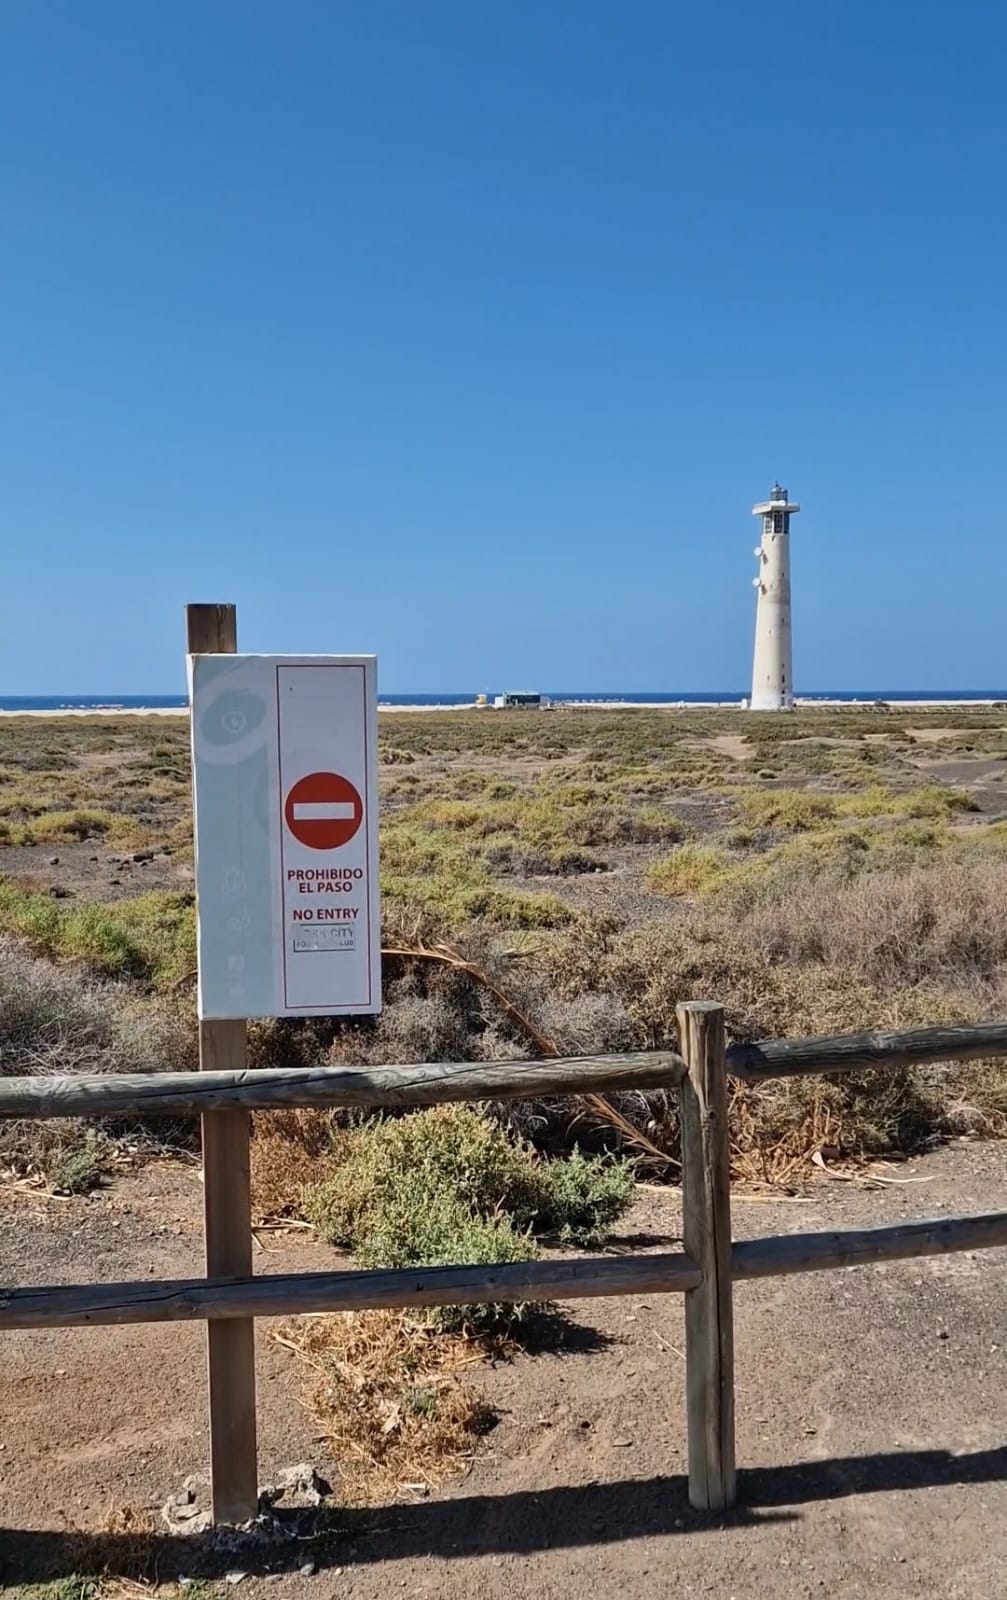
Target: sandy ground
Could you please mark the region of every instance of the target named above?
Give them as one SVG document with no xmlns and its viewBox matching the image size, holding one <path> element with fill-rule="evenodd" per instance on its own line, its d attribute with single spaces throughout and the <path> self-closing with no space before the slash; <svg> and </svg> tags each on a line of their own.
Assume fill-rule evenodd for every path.
<svg viewBox="0 0 1007 1600">
<path fill-rule="evenodd" d="M 59 898 L 78 898 L 89 903 L 118 901 L 153 890 L 162 889 L 181 893 L 194 892 L 194 866 L 185 854 L 162 849 L 121 852 L 109 849 L 103 840 L 92 839 L 81 842 L 65 842 L 54 845 L 6 846 L 2 853 L 2 869 L 5 875 L 27 889 L 58 894 Z"/>
<path fill-rule="evenodd" d="M 141 717 L 188 717 L 188 709 L 181 707 L 126 707 L 108 706 L 104 707 L 66 707 L 55 709 L 0 709 L 0 718 L 62 719 Z"/>
<path fill-rule="evenodd" d="M 1007 1252 L 1000 1251 L 747 1284 L 735 1295 L 741 1508 L 722 1520 L 692 1514 L 686 1500 L 681 1300 L 668 1296 L 571 1304 L 565 1349 L 481 1370 L 479 1379 L 500 1418 L 466 1477 L 424 1500 L 405 1490 L 401 1503 L 364 1512 L 321 1558 L 317 1575 L 248 1576 L 241 1593 L 301 1600 L 330 1595 L 379 1600 L 398 1593 L 470 1600 L 568 1600 L 586 1593 L 654 1600 L 670 1595 L 789 1600 L 799 1597 L 920 1596 L 988 1600 L 1007 1589 L 1007 1456 L 1004 1405 Z M 70 1569 L 80 1562 L 79 1531 L 96 1538 L 110 1507 L 156 1507 L 206 1456 L 201 1327 L 169 1326 L 8 1334 L 0 1371 L 0 1578 L 10 1582 Z M 0 1283 L 142 1278 L 199 1271 L 199 1175 L 194 1165 L 158 1164 L 126 1176 L 96 1198 L 60 1201 L 7 1191 L 0 1212 Z M 739 1236 L 997 1209 L 1007 1177 L 1007 1146 L 958 1144 L 912 1165 L 885 1169 L 882 1187 L 820 1180 L 805 1203 L 735 1198 L 735 1231 Z M 284 1463 L 310 1458 L 338 1475 L 299 1400 L 301 1378 L 294 1359 L 259 1323 L 259 1403 L 262 1477 Z M 647 1190 L 620 1235 L 619 1249 L 662 1249 L 678 1234 L 677 1194 Z M 331 1254 L 300 1237 L 265 1236 L 260 1272 L 321 1265 Z M 196 1569 L 195 1553 L 177 1542 L 157 1544 L 162 1577 Z M 94 1546 L 116 1562 L 116 1541 Z"/>
</svg>

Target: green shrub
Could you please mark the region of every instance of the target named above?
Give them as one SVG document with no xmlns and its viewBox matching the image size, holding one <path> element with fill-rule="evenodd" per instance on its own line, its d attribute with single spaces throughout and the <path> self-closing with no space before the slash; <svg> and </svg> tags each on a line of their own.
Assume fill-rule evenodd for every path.
<svg viewBox="0 0 1007 1600">
<path fill-rule="evenodd" d="M 122 839 L 131 839 L 136 831 L 135 826 L 103 810 L 91 809 L 47 810 L 33 817 L 31 821 L 9 825 L 9 842 L 16 845 L 65 842 L 76 842 L 108 835 Z"/>
<path fill-rule="evenodd" d="M 973 797 L 964 791 L 948 787 L 930 785 L 900 793 L 894 793 L 884 785 L 875 784 L 859 792 L 834 798 L 834 813 L 837 817 L 866 818 L 888 816 L 943 821 L 965 812 L 973 812 L 979 809 Z"/>
<path fill-rule="evenodd" d="M 746 850 L 754 846 L 758 840 L 758 832 L 755 828 L 745 825 L 739 825 L 727 831 L 724 836 L 726 844 L 733 849 Z"/>
<path fill-rule="evenodd" d="M 493 834 L 511 830 L 517 821 L 518 809 L 514 804 L 504 801 L 485 802 L 466 799 L 437 799 L 424 802 L 413 814 L 414 819 L 425 827 L 448 830 L 477 837 L 487 837 Z"/>
<path fill-rule="evenodd" d="M 417 931 L 440 936 L 456 932 L 476 920 L 481 920 L 500 928 L 523 929 L 560 927 L 571 920 L 572 913 L 556 896 L 519 891 L 494 885 L 492 881 L 461 884 L 438 878 L 408 877 L 382 877 L 383 901 L 387 909 L 407 914 Z"/>
<path fill-rule="evenodd" d="M 513 1142 L 499 1125 L 466 1107 L 440 1106 L 398 1118 L 374 1121 L 337 1136 L 332 1177 L 308 1193 L 308 1217 L 329 1242 L 360 1251 L 380 1212 L 419 1174 L 428 1193 L 449 1193 L 475 1215 L 489 1216 L 505 1210 L 526 1224 L 534 1210 L 533 1169 L 528 1152 Z"/>
<path fill-rule="evenodd" d="M 518 839 L 501 838 L 494 840 L 484 853 L 487 864 L 493 871 L 521 876 L 543 876 L 566 877 L 606 871 L 608 864 L 604 859 L 593 852 L 577 847 L 549 846 L 523 846 Z"/>
<path fill-rule="evenodd" d="M 476 797 L 427 799 L 410 811 L 407 822 L 394 824 L 439 841 L 441 830 L 471 840 L 499 841 L 499 835 L 519 836 L 524 842 L 542 848 L 569 846 L 591 847 L 615 843 L 678 842 L 686 831 L 681 819 L 655 806 L 632 806 L 621 795 L 614 798 L 600 785 L 575 783 L 569 770 L 557 773 L 520 795 L 511 784 L 506 787 L 506 798 L 487 798 L 487 786 Z M 453 848 L 449 840 L 429 847 L 440 854 Z M 453 785 L 456 791 L 465 787 L 458 778 Z"/>
<path fill-rule="evenodd" d="M 382 829 L 382 892 L 387 907 L 404 911 L 431 935 L 442 937 L 478 919 L 509 929 L 563 926 L 571 918 L 570 910 L 555 896 L 522 892 L 501 886 L 493 878 L 487 860 L 479 852 L 476 833 L 459 832 L 443 820 L 438 828 L 395 820 Z M 478 808 L 463 802 L 443 802 L 441 807 L 455 817 L 481 815 Z"/>
<path fill-rule="evenodd" d="M 126 901 L 99 904 L 55 899 L 0 879 L 0 932 L 14 933 L 28 940 L 43 955 L 82 963 L 102 977 L 140 977 L 160 989 L 180 980 L 196 966 L 194 896 L 155 890 Z"/>
<path fill-rule="evenodd" d="M 196 936 L 194 898 L 191 893 L 155 890 L 104 908 L 119 925 L 137 953 L 141 974 L 157 988 L 171 987 L 196 968 Z"/>
<path fill-rule="evenodd" d="M 961 790 L 933 785 L 897 794 L 882 784 L 875 784 L 852 794 L 834 794 L 811 790 L 748 791 L 738 798 L 746 820 L 754 826 L 783 828 L 797 833 L 818 829 L 839 818 L 864 819 L 887 816 L 919 819 L 946 820 L 957 814 L 978 809 L 973 797 Z"/>
<path fill-rule="evenodd" d="M 595 1249 L 604 1243 L 613 1224 L 623 1215 L 632 1201 L 635 1179 L 632 1164 L 625 1161 L 605 1161 L 584 1155 L 576 1148 L 568 1158 L 552 1160 L 539 1166 L 540 1193 L 535 1222 L 536 1231 L 552 1235 L 562 1242 Z"/>
<path fill-rule="evenodd" d="M 73 1574 L 68 1576 L 30 1584 L 17 1584 L 5 1590 L 6 1600 L 98 1600 L 103 1586 L 98 1579 Z M 197 1584 L 193 1582 L 188 1592 L 190 1597 Z"/>
<path fill-rule="evenodd" d="M 671 896 L 692 895 L 708 893 L 720 884 L 730 866 L 725 853 L 715 846 L 687 845 L 680 847 L 671 854 L 652 864 L 647 873 L 647 880 L 650 886 L 659 892 Z"/>
<path fill-rule="evenodd" d="M 814 884 L 827 880 L 837 887 L 868 874 L 908 870 L 919 865 L 936 865 L 942 853 L 950 848 L 954 836 L 940 823 L 915 821 L 853 828 L 842 824 L 799 835 L 764 852 L 737 861 L 710 884 L 708 888 L 736 914 L 745 914 L 760 905 L 805 900 Z"/>
<path fill-rule="evenodd" d="M 895 803 L 895 811 L 913 818 L 945 819 L 957 814 L 975 812 L 980 809 L 973 796 L 960 789 L 934 786 L 923 787 L 897 797 Z"/>
<path fill-rule="evenodd" d="M 586 850 L 577 848 L 565 848 L 560 846 L 543 853 L 538 860 L 538 870 L 547 875 L 570 876 L 607 871 L 607 863 L 604 859 Z"/>
<path fill-rule="evenodd" d="M 486 1217 L 476 1215 L 458 1198 L 445 1189 L 431 1189 L 428 1175 L 415 1172 L 403 1175 L 397 1189 L 374 1216 L 371 1229 L 363 1238 L 355 1255 L 362 1266 L 371 1268 L 458 1265 L 487 1266 L 535 1259 L 539 1253 L 529 1233 L 521 1233 L 505 1215 Z M 509 1322 L 525 1308 L 494 1303 L 435 1307 L 428 1314 L 431 1324 L 444 1329 L 469 1329 L 488 1332 Z"/>
<path fill-rule="evenodd" d="M 738 799 L 746 821 L 754 827 L 774 827 L 797 831 L 804 831 L 821 826 L 835 815 L 835 801 L 833 797 L 810 790 L 783 789 L 774 791 L 755 790 L 743 793 Z"/>
<path fill-rule="evenodd" d="M 106 1152 L 104 1141 L 100 1138 L 91 1135 L 69 1148 L 58 1149 L 51 1157 L 47 1172 L 50 1184 L 55 1193 L 66 1195 L 81 1195 L 90 1192 L 99 1185 L 105 1168 Z"/>
<path fill-rule="evenodd" d="M 460 1198 L 446 1189 L 431 1188 L 428 1174 L 416 1171 L 404 1174 L 395 1189 L 373 1215 L 372 1223 L 355 1253 L 358 1261 L 365 1267 L 405 1267 L 415 1265 L 476 1265 L 532 1259 L 538 1254 L 529 1232 L 519 1232 L 507 1215 L 485 1217 L 475 1214 Z"/>
<path fill-rule="evenodd" d="M 535 1259 L 534 1234 L 546 1234 L 570 1243 L 601 1245 L 611 1226 L 630 1204 L 634 1182 L 631 1164 L 580 1155 L 544 1162 L 496 1123 L 467 1106 L 443 1106 L 393 1119 L 371 1122 L 336 1136 L 331 1175 L 305 1192 L 305 1214 L 326 1241 L 352 1250 L 362 1265 L 373 1267 L 497 1263 Z M 506 1315 L 504 1307 L 443 1308 L 435 1318 L 438 1325 L 493 1327 Z"/>
</svg>

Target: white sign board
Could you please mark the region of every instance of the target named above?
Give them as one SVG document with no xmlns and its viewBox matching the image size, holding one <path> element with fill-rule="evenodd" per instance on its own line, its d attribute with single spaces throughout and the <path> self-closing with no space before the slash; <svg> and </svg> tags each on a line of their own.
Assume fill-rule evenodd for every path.
<svg viewBox="0 0 1007 1600">
<path fill-rule="evenodd" d="M 189 658 L 194 791 L 200 1018 L 208 1019 L 377 1013 L 381 1007 L 378 857 L 376 658 L 198 655 Z"/>
</svg>

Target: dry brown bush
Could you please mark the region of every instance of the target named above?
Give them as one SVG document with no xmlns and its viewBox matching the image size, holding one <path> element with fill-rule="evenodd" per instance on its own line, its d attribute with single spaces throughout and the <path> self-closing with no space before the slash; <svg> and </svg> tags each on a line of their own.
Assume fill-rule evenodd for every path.
<svg viewBox="0 0 1007 1600">
<path fill-rule="evenodd" d="M 949 1133 L 996 1138 L 1007 1138 L 1007 1062 L 1001 1059 L 965 1063 L 951 1073 L 943 1075 L 938 1091 L 943 1125 Z"/>
<path fill-rule="evenodd" d="M 253 1213 L 258 1222 L 300 1216 L 302 1195 L 307 1185 L 323 1180 L 331 1161 L 332 1137 L 335 1119 L 332 1113 L 315 1110 L 280 1110 L 253 1115 L 250 1152 Z"/>
<path fill-rule="evenodd" d="M 752 909 L 744 921 L 744 936 L 772 960 L 851 972 L 887 993 L 937 983 L 947 990 L 963 985 L 974 996 L 986 985 L 1001 986 L 1007 964 L 1007 863 L 998 860 L 965 864 L 944 860 L 903 873 L 874 873 L 846 882 L 821 877 L 805 884 L 802 891 Z"/>
<path fill-rule="evenodd" d="M 10 941 L 0 941 L 0 1076 L 135 1072 L 195 1068 L 198 1058 L 195 1017 L 184 1004 L 140 999 L 126 985 L 100 983 L 78 967 L 59 967 Z M 115 1130 L 113 1124 L 62 1119 L 11 1121 L 0 1124 L 0 1161 L 20 1170 L 51 1170 L 91 1136 Z M 145 1130 L 151 1140 L 188 1138 L 188 1129 L 162 1123 Z"/>
<path fill-rule="evenodd" d="M 772 956 L 717 910 L 705 910 L 673 922 L 654 923 L 618 934 L 601 921 L 555 941 L 543 955 L 559 993 L 569 1003 L 584 994 L 608 998 L 631 1022 L 634 1048 L 668 1048 L 676 1043 L 675 1006 L 688 999 L 715 999 L 725 1006 L 729 1033 L 735 1040 L 849 1030 L 869 1024 L 925 1019 L 940 1002 L 928 994 L 885 995 L 854 970 L 785 964 Z"/>
</svg>

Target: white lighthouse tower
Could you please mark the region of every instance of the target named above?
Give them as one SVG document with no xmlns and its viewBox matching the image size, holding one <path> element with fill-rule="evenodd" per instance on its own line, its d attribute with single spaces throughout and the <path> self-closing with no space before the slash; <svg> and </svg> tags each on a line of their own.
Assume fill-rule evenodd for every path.
<svg viewBox="0 0 1007 1600">
<path fill-rule="evenodd" d="M 788 502 L 788 492 L 777 483 L 773 486 L 768 501 L 753 506 L 753 514 L 763 518 L 761 541 L 755 552 L 759 562 L 759 573 L 754 582 L 757 592 L 757 606 L 753 678 L 750 709 L 757 711 L 792 710 L 793 700 L 789 518 L 801 509 L 798 504 Z"/>
</svg>

